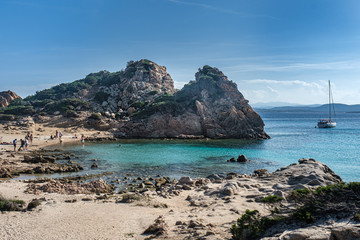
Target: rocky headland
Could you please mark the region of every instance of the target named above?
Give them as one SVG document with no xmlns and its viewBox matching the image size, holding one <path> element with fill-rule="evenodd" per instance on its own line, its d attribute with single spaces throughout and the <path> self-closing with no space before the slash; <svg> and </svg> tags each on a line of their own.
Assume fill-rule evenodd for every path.
<svg viewBox="0 0 360 240">
<path fill-rule="evenodd" d="M 44 123 L 56 127 L 82 127 L 91 129 L 111 131 L 117 138 L 230 138 L 263 139 L 269 138 L 264 129 L 264 124 L 260 116 L 253 110 L 244 97 L 239 91 L 236 84 L 228 79 L 219 69 L 204 65 L 195 75 L 195 80 L 191 81 L 180 90 L 175 89 L 173 80 L 164 67 L 145 59 L 139 61 L 130 61 L 125 69 L 118 72 L 111 73 L 107 71 L 89 74 L 83 79 L 69 83 L 65 83 L 37 92 L 35 95 L 13 101 L 6 108 L 2 109 L 0 119 L 7 120 L 14 120 L 18 116 L 28 116 L 36 123 Z"/>
</svg>

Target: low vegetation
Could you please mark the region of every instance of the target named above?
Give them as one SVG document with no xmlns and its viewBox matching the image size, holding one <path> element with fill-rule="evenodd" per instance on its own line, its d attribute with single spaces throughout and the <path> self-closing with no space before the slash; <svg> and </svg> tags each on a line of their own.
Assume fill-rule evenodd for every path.
<svg viewBox="0 0 360 240">
<path fill-rule="evenodd" d="M 266 217 L 261 217 L 257 210 L 250 211 L 252 210 L 247 209 L 245 213 L 238 219 L 236 224 L 233 225 L 231 229 L 232 236 L 234 240 L 241 240 L 256 239 L 263 235 L 266 230 L 284 219 L 284 217 L 274 217 L 270 218 Z"/>
<path fill-rule="evenodd" d="M 101 114 L 97 113 L 92 113 L 89 117 L 89 119 L 96 120 L 101 120 Z"/>
<path fill-rule="evenodd" d="M 323 216 L 336 218 L 349 219 L 360 222 L 360 182 L 356 182 L 344 183 L 340 183 L 317 188 L 313 190 L 305 188 L 293 191 L 285 198 L 289 203 L 295 205 L 295 208 L 289 208 L 283 204 L 284 198 L 275 195 L 271 195 L 263 198 L 260 201 L 270 208 L 271 217 L 264 217 L 260 216 L 259 212 L 255 210 L 247 210 L 237 221 L 231 228 L 231 232 L 234 240 L 253 239 L 258 239 L 264 235 L 269 228 L 275 225 L 284 223 L 289 224 L 297 223 L 302 224 L 311 224 L 324 217 Z"/>
<path fill-rule="evenodd" d="M 1 212 L 6 211 L 19 211 L 23 210 L 23 208 L 25 204 L 26 203 L 22 200 L 7 199 L 1 196 L 0 197 L 0 210 Z"/>
<path fill-rule="evenodd" d="M 139 195 L 127 193 L 125 194 L 123 194 L 122 197 L 121 201 L 119 202 L 124 203 L 131 203 L 137 201 L 138 201 L 142 198 Z"/>
</svg>

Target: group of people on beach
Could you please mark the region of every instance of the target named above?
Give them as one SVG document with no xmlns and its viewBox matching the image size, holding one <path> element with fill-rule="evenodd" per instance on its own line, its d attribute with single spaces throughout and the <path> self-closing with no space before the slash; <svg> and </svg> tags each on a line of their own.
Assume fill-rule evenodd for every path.
<svg viewBox="0 0 360 240">
<path fill-rule="evenodd" d="M 50 135 L 50 139 L 52 140 L 55 139 L 59 139 L 60 145 L 62 142 L 62 137 L 63 135 L 61 131 L 56 130 L 55 133 L 55 135 Z"/>
<path fill-rule="evenodd" d="M 63 135 L 62 132 L 57 130 L 55 131 L 55 135 L 51 135 L 50 138 L 51 140 L 55 139 L 59 139 L 60 145 L 63 141 L 62 139 Z M 84 134 L 81 134 L 81 142 L 83 145 L 85 141 L 85 137 L 86 138 Z M 78 139 L 78 136 L 75 134 L 73 138 Z"/>
<path fill-rule="evenodd" d="M 29 132 L 28 132 L 25 137 L 24 139 L 20 139 L 20 148 L 19 146 L 18 151 L 22 151 L 20 150 L 27 151 L 29 146 L 29 145 L 33 143 L 33 134 Z M 17 139 L 14 139 L 13 141 L 14 151 L 16 151 L 17 145 Z"/>
</svg>

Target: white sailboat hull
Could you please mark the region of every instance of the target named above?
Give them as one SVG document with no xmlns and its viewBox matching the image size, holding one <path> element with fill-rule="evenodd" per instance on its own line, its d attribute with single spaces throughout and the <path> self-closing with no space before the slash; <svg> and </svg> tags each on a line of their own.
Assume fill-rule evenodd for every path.
<svg viewBox="0 0 360 240">
<path fill-rule="evenodd" d="M 328 121 L 319 121 L 318 124 L 318 128 L 332 128 L 336 127 L 336 122 Z"/>
</svg>

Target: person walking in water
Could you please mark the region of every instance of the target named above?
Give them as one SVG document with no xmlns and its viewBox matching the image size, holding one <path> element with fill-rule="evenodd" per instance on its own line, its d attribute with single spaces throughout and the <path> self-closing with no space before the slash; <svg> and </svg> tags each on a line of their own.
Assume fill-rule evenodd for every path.
<svg viewBox="0 0 360 240">
<path fill-rule="evenodd" d="M 14 152 L 16 152 L 17 140 L 18 139 L 15 139 L 13 140 Z"/>
<path fill-rule="evenodd" d="M 83 133 L 81 136 L 81 143 L 84 144 L 85 137 Z"/>
</svg>

